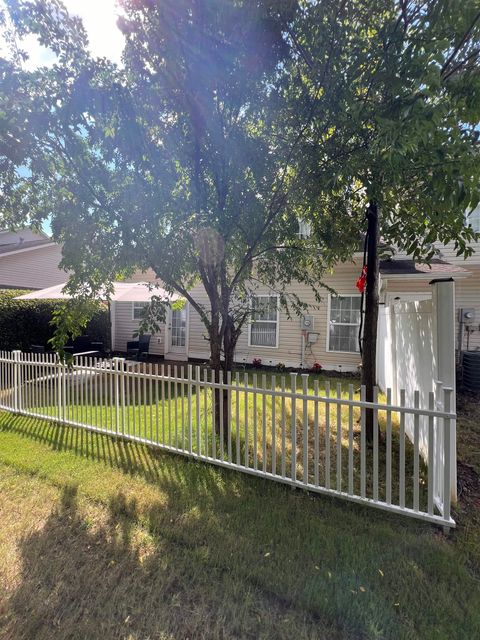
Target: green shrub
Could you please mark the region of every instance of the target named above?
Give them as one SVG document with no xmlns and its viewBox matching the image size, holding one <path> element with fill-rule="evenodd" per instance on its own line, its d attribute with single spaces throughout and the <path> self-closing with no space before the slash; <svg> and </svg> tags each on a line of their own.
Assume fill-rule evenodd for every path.
<svg viewBox="0 0 480 640">
<path fill-rule="evenodd" d="M 41 345 L 50 350 L 49 339 L 53 336 L 54 328 L 51 324 L 52 316 L 55 309 L 61 308 L 64 303 L 58 300 L 32 300 L 26 301 L 14 300 L 18 295 L 26 294 L 26 290 L 0 290 L 0 350 L 7 350 L 20 349 L 24 351 L 29 351 L 32 345 Z M 102 341 L 105 347 L 110 347 L 110 321 L 107 307 L 95 314 L 88 325 L 85 332 L 93 341 Z"/>
</svg>

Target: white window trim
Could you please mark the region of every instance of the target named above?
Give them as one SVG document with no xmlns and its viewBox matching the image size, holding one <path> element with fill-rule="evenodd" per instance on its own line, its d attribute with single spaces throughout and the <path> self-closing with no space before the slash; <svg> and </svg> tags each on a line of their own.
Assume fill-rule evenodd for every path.
<svg viewBox="0 0 480 640">
<path fill-rule="evenodd" d="M 470 212 L 465 212 L 465 222 L 466 226 L 471 226 L 476 233 L 480 232 L 480 203 L 477 207 Z M 474 220 L 476 224 L 472 224 Z"/>
<path fill-rule="evenodd" d="M 189 348 L 190 326 L 190 303 L 187 302 L 184 307 L 186 315 L 185 322 L 185 344 L 183 348 L 186 354 L 188 354 Z M 167 318 L 168 334 L 168 350 L 166 353 L 176 354 L 180 354 L 183 352 L 177 351 L 178 352 L 172 351 L 172 335 L 173 309 L 169 307 Z"/>
<path fill-rule="evenodd" d="M 132 320 L 136 322 L 140 322 L 142 318 L 136 318 L 135 315 L 135 305 L 142 305 L 143 308 L 149 304 L 148 302 L 140 301 L 135 301 L 131 303 L 132 305 L 131 310 L 132 308 L 131 314 Z"/>
<path fill-rule="evenodd" d="M 327 314 L 326 351 L 330 353 L 347 354 L 360 356 L 360 351 L 342 351 L 338 350 L 330 349 L 330 331 L 331 297 L 354 297 L 361 298 L 361 294 L 353 293 L 339 293 L 338 296 L 332 296 L 332 294 L 328 294 Z M 353 326 L 358 327 L 358 325 L 350 323 L 341 323 L 342 325 L 349 326 Z"/>
<path fill-rule="evenodd" d="M 270 294 L 267 293 L 263 294 L 256 294 L 251 296 L 250 300 L 253 298 L 262 298 L 260 297 L 277 298 L 277 316 L 275 321 L 271 320 L 263 322 L 276 322 L 276 342 L 275 346 L 261 345 L 252 344 L 251 340 L 252 320 L 249 320 L 248 333 L 248 347 L 258 349 L 278 349 L 279 345 L 279 330 L 280 326 L 279 323 L 280 319 L 279 306 L 279 294 Z M 263 321 L 259 321 L 260 323 Z"/>
</svg>

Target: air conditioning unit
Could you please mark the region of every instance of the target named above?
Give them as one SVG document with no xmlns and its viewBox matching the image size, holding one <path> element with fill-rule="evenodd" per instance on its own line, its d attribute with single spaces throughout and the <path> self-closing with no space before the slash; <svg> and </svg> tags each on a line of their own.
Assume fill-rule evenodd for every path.
<svg viewBox="0 0 480 640">
<path fill-rule="evenodd" d="M 459 310 L 459 321 L 464 324 L 472 324 L 475 320 L 475 309 L 471 308 L 463 308 Z"/>
<path fill-rule="evenodd" d="M 310 331 L 314 329 L 314 317 L 310 315 L 305 315 L 301 317 L 301 327 L 302 331 Z"/>
</svg>

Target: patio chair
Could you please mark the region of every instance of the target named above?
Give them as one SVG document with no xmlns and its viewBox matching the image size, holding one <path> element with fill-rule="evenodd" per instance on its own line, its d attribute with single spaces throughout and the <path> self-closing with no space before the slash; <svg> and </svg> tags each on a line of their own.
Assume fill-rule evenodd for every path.
<svg viewBox="0 0 480 640">
<path fill-rule="evenodd" d="M 127 341 L 127 358 L 130 358 L 138 360 L 147 359 L 149 352 L 149 348 L 150 344 L 151 336 L 150 334 L 144 334 L 139 336 L 139 339 L 135 341 Z"/>
</svg>

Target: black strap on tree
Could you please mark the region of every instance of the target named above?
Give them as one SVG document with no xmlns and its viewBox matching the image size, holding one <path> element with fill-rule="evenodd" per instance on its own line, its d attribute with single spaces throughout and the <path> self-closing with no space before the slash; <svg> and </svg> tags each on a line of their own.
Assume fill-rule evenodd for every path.
<svg viewBox="0 0 480 640">
<path fill-rule="evenodd" d="M 363 356 L 362 335 L 363 331 L 364 317 L 364 307 L 365 291 L 366 285 L 361 292 L 361 304 L 360 311 L 361 315 L 358 336 L 358 340 L 360 356 Z M 369 233 L 368 232 L 368 224 L 367 229 L 365 235 L 363 256 L 362 275 L 367 264 L 367 250 Z M 369 219 L 366 216 L 365 220 Z"/>
</svg>

